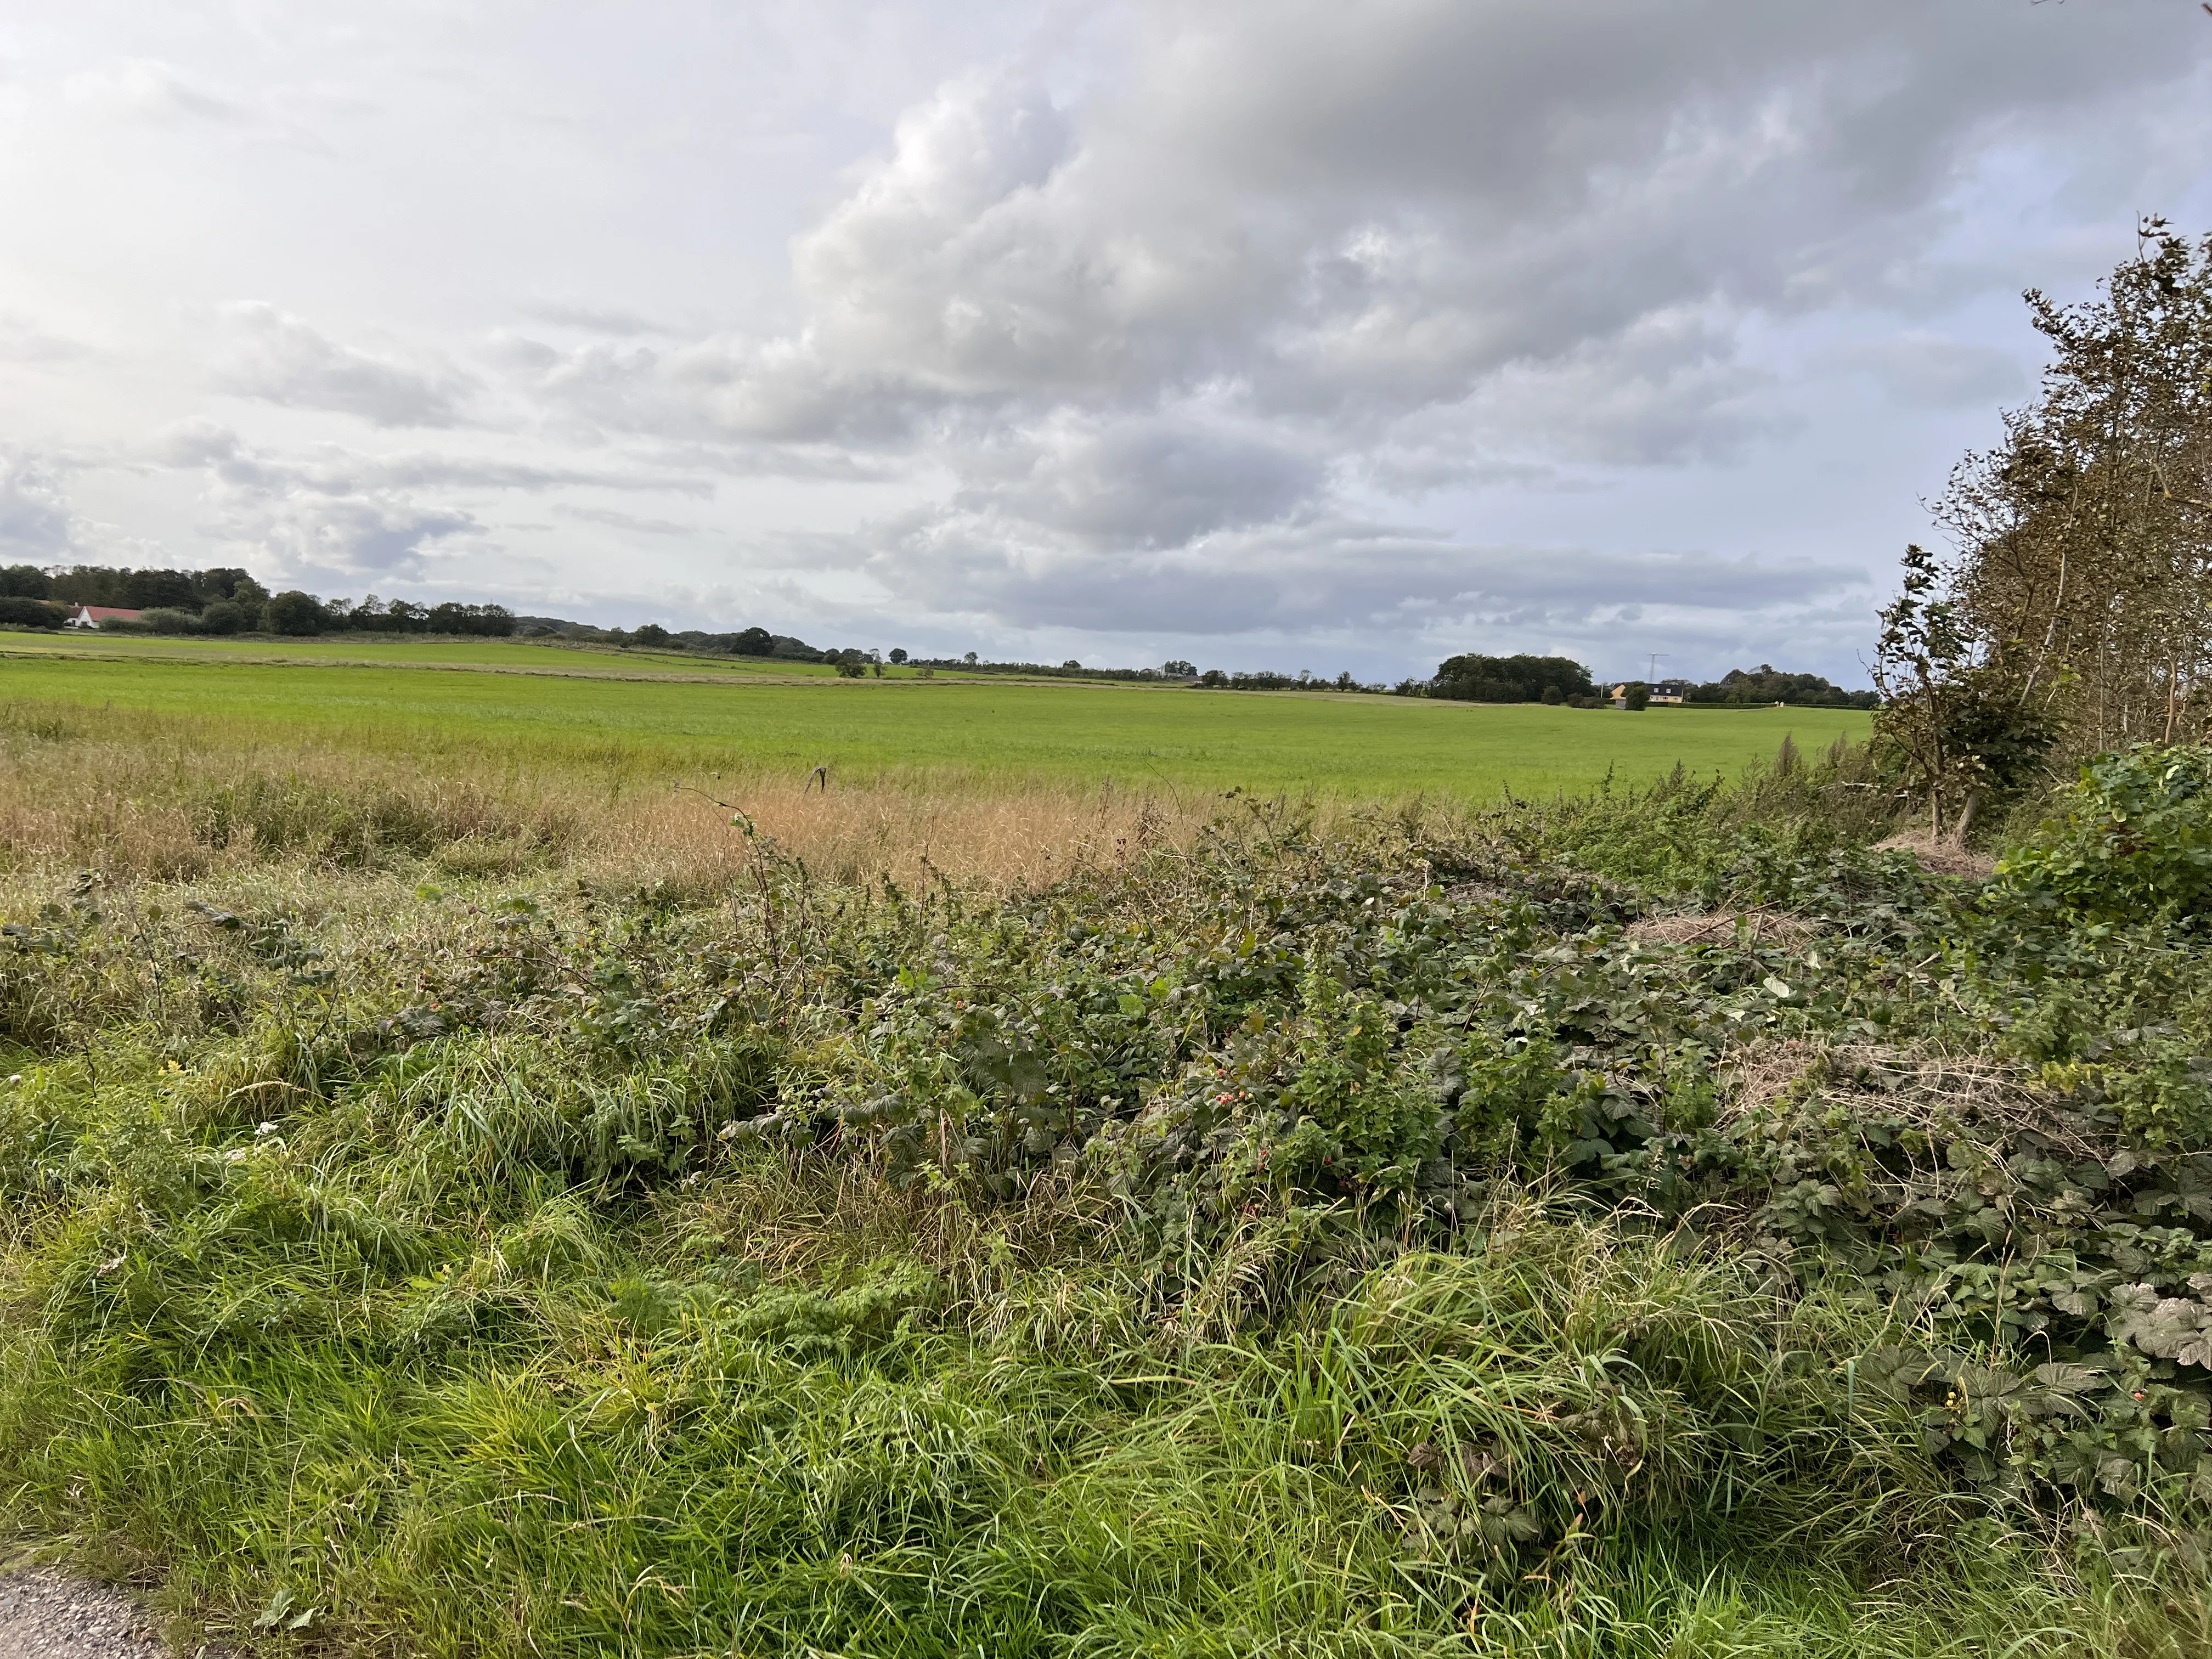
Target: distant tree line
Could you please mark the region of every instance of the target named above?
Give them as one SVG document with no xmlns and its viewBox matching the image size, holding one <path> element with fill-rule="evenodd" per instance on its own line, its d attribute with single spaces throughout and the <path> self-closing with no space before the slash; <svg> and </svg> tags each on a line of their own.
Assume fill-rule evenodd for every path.
<svg viewBox="0 0 2212 1659">
<path fill-rule="evenodd" d="M 76 605 L 138 611 L 138 617 L 104 621 L 103 629 L 127 632 L 228 635 L 253 632 L 301 637 L 349 629 L 386 633 L 505 635 L 514 632 L 514 619 L 502 606 L 448 602 L 426 606 L 405 600 L 326 600 L 297 589 L 271 593 L 243 568 L 214 568 L 199 571 L 80 566 L 58 570 L 21 564 L 0 569 L 0 622 L 33 627 L 59 627 Z"/>
<path fill-rule="evenodd" d="M 1407 681 L 1396 689 L 1402 695 L 1487 703 L 1540 703 L 1584 708 L 1612 706 L 1612 689 L 1597 686 L 1586 665 L 1566 657 L 1521 654 L 1500 657 L 1468 653 L 1445 659 L 1428 681 Z M 1718 681 L 1680 688 L 1685 703 L 1715 705 L 1790 705 L 1873 708 L 1881 700 L 1873 690 L 1847 691 L 1815 674 L 1784 672 L 1763 663 L 1757 671 L 1733 670 Z M 1649 707 L 1653 687 L 1639 680 L 1622 683 L 1623 700 L 1632 709 Z"/>
<path fill-rule="evenodd" d="M 671 630 L 658 623 L 646 623 L 634 629 L 606 628 L 549 617 L 519 616 L 515 619 L 518 637 L 556 637 L 584 643 L 603 643 L 626 648 L 657 649 L 808 662 L 834 662 L 847 655 L 858 659 L 863 653 L 819 649 L 795 637 L 780 635 L 758 626 L 734 631 Z"/>
<path fill-rule="evenodd" d="M 1875 690 L 1848 691 L 1818 675 L 1784 672 L 1763 663 L 1757 671 L 1734 670 L 1717 681 L 1686 688 L 1685 702 L 1703 704 L 1767 705 L 1784 703 L 1797 706 L 1876 708 L 1881 699 Z"/>
</svg>

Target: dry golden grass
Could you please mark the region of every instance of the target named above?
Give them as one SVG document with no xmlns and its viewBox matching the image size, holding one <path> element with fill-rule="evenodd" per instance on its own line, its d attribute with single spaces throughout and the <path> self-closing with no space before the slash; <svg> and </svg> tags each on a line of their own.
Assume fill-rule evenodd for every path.
<svg viewBox="0 0 2212 1659">
<path fill-rule="evenodd" d="M 953 882 L 963 886 L 1042 885 L 1085 863 L 1114 862 L 1150 846 L 1184 844 L 1219 807 L 1218 797 L 916 774 L 851 787 L 830 776 L 687 776 L 617 752 L 559 769 L 459 751 L 416 758 L 311 738 L 280 744 L 229 738 L 216 720 L 19 705 L 0 710 L 0 867 L 27 874 L 88 869 L 112 878 L 186 881 L 245 866 L 283 862 L 329 866 L 423 859 L 453 877 L 498 877 L 556 865 L 588 877 L 703 890 L 740 879 L 758 847 L 734 821 L 737 809 L 780 849 L 832 881 Z"/>
</svg>

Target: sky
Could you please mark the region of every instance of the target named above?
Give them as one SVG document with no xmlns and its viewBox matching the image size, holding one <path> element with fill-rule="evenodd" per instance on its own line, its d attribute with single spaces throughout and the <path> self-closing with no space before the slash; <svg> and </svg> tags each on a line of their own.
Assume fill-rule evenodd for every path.
<svg viewBox="0 0 2212 1659">
<path fill-rule="evenodd" d="M 2132 248 L 2141 215 L 2212 231 L 2212 16 L 2193 0 L 1151 0 L 589 3 L 18 1 L 0 22 L 0 563 L 246 566 L 269 584 L 337 596 L 477 600 L 606 624 L 771 629 L 823 645 L 1120 666 L 1168 660 L 1395 680 L 1463 650 L 1572 654 L 1602 676 L 1709 677 L 1764 661 L 1858 685 L 1897 559 L 1962 454 L 1995 441 L 2044 361 L 2021 291 L 2078 301 Z"/>
</svg>

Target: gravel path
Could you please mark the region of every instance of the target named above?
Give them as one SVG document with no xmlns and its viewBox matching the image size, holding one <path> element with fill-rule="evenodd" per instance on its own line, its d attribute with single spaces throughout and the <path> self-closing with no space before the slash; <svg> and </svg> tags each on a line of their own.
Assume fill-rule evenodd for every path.
<svg viewBox="0 0 2212 1659">
<path fill-rule="evenodd" d="M 152 1615 L 125 1591 L 42 1568 L 28 1568 L 0 1575 L 0 1659 L 167 1659 L 170 1652 Z"/>
</svg>

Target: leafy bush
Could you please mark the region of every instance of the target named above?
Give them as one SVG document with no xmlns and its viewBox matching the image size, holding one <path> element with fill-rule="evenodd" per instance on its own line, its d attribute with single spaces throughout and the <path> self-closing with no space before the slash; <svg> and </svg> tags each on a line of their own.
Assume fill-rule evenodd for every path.
<svg viewBox="0 0 2212 1659">
<path fill-rule="evenodd" d="M 2004 855 L 1999 872 L 2008 890 L 2027 904 L 2051 907 L 2069 916 L 2106 922 L 2131 921 L 2168 908 L 2181 917 L 2203 910 L 2212 897 L 2212 749 L 2142 745 L 2089 762 L 2053 817 Z"/>
<path fill-rule="evenodd" d="M 307 636 L 321 633 L 328 625 L 329 617 L 321 604 L 310 594 L 295 589 L 272 595 L 262 607 L 260 624 L 264 631 L 282 635 Z"/>
<path fill-rule="evenodd" d="M 0 624 L 43 629 L 59 628 L 64 624 L 70 614 L 67 607 L 35 598 L 0 594 Z"/>
</svg>

